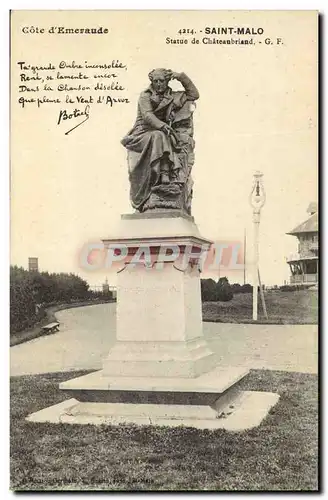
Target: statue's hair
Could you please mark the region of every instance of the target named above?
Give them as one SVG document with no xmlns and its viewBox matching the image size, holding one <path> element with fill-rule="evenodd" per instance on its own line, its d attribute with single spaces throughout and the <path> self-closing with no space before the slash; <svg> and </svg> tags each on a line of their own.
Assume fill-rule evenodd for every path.
<svg viewBox="0 0 328 500">
<path fill-rule="evenodd" d="M 153 69 L 148 75 L 149 78 L 151 82 L 153 81 L 153 77 L 154 73 L 163 73 L 165 79 L 168 81 L 170 80 L 170 77 L 171 71 L 164 68 L 155 68 L 157 69 Z"/>
</svg>

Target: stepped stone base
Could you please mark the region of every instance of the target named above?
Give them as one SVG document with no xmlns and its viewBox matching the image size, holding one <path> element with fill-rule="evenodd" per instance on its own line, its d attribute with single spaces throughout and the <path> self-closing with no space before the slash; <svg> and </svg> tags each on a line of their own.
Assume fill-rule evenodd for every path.
<svg viewBox="0 0 328 500">
<path fill-rule="evenodd" d="M 31 422 L 45 422 L 58 423 L 108 425 L 130 424 L 141 425 L 154 425 L 174 427 L 183 426 L 208 429 L 244 430 L 259 425 L 270 409 L 279 399 L 278 394 L 247 391 L 241 391 L 239 387 L 241 381 L 247 373 L 240 369 L 224 370 L 217 368 L 210 372 L 194 379 L 183 379 L 159 378 L 149 379 L 124 377 L 120 378 L 105 377 L 101 371 L 61 383 L 60 388 L 74 398 L 35 413 L 26 418 Z"/>
<path fill-rule="evenodd" d="M 103 369 L 103 375 L 111 377 L 119 376 L 124 377 L 169 377 L 194 378 L 214 368 L 217 364 L 217 357 L 209 348 L 206 341 L 200 337 L 187 341 L 163 342 L 136 342 L 120 341 L 115 344 L 104 362 Z"/>
</svg>

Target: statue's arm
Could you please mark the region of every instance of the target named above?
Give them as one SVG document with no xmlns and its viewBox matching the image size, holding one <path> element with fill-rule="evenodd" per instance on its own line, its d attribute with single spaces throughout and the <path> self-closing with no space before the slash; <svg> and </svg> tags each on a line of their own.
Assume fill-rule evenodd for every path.
<svg viewBox="0 0 328 500">
<path fill-rule="evenodd" d="M 199 93 L 196 87 L 192 81 L 186 74 L 182 72 L 183 73 L 176 73 L 174 74 L 176 79 L 181 83 L 185 90 L 185 94 L 186 100 L 191 100 L 193 101 L 199 99 Z"/>
<path fill-rule="evenodd" d="M 148 93 L 145 92 L 140 95 L 139 102 L 139 109 L 142 117 L 144 121 L 150 128 L 159 130 L 163 128 L 166 123 L 155 116 L 150 100 L 150 97 Z"/>
</svg>

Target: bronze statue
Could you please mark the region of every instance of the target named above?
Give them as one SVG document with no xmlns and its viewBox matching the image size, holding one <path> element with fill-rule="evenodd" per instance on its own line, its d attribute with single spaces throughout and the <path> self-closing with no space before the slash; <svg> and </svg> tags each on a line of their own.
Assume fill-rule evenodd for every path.
<svg viewBox="0 0 328 500">
<path fill-rule="evenodd" d="M 193 102 L 199 98 L 199 92 L 187 75 L 161 68 L 150 71 L 149 76 L 151 83 L 149 87 L 141 93 L 138 104 L 138 112 L 135 125 L 123 139 L 122 143 L 128 151 L 129 178 L 131 187 L 130 192 L 132 207 L 141 212 L 158 208 L 180 209 L 190 214 L 192 191 L 192 182 L 190 174 L 194 159 L 193 121 L 192 116 L 195 106 Z M 173 91 L 168 84 L 173 79 L 180 81 L 185 90 Z"/>
</svg>

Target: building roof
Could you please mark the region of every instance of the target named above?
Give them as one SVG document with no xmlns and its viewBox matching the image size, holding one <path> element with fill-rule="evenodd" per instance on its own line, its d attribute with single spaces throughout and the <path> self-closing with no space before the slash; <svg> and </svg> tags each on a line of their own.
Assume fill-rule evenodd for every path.
<svg viewBox="0 0 328 500">
<path fill-rule="evenodd" d="M 307 208 L 307 213 L 311 215 L 317 212 L 318 210 L 318 204 L 315 202 L 311 202 L 309 205 L 308 210 Z"/>
<path fill-rule="evenodd" d="M 319 260 L 318 256 L 297 257 L 296 258 L 296 255 L 294 256 L 289 257 L 286 259 L 287 263 L 293 263 L 303 261 L 312 261 Z"/>
<path fill-rule="evenodd" d="M 295 235 L 303 233 L 318 232 L 318 212 L 316 212 L 311 215 L 308 219 L 286 234 L 292 235 Z"/>
</svg>

